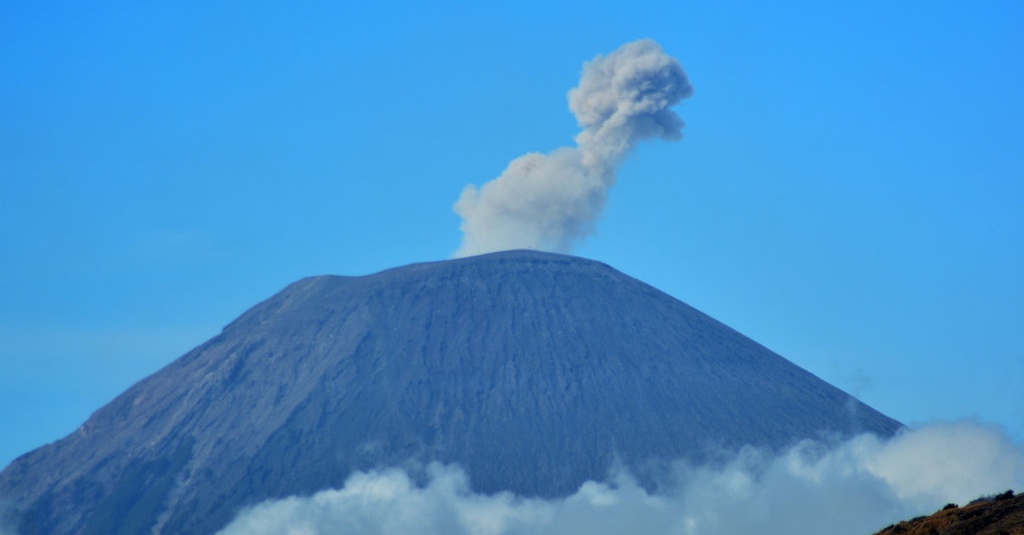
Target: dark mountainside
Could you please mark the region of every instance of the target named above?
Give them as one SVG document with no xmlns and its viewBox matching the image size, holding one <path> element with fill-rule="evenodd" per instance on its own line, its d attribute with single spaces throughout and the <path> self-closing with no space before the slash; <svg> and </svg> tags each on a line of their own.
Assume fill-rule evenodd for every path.
<svg viewBox="0 0 1024 535">
<path fill-rule="evenodd" d="M 922 517 L 892 525 L 880 531 L 875 535 L 1024 535 L 1024 494 L 1014 496 L 1012 490 L 991 498 L 978 500 L 964 507 L 949 506 L 927 517 Z"/>
<path fill-rule="evenodd" d="M 20 534 L 210 534 L 227 524 L 242 507 L 265 500 L 341 486 L 354 470 L 438 461 L 458 463 L 468 471 L 476 491 L 510 490 L 523 495 L 556 496 L 571 494 L 585 479 L 603 480 L 614 462 L 621 462 L 651 485 L 656 462 L 684 458 L 701 461 L 746 444 L 778 449 L 804 438 L 845 436 L 866 431 L 889 437 L 900 425 L 763 347 L 674 298 L 598 262 L 550 253 L 514 251 L 455 260 L 411 265 L 363 277 L 322 276 L 300 280 L 242 315 L 219 335 L 133 386 L 66 438 L 21 456 L 0 474 L 0 499 L 21 513 Z"/>
</svg>

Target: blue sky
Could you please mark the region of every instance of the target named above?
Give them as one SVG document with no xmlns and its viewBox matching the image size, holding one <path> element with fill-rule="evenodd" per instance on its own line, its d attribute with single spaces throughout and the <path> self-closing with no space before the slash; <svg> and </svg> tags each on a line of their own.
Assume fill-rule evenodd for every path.
<svg viewBox="0 0 1024 535">
<path fill-rule="evenodd" d="M 1016 440 L 1024 439 L 1024 190 L 1024 8 L 1018 2 L 788 3 L 672 2 L 522 2 L 500 7 L 477 3 L 187 2 L 152 5 L 124 2 L 5 3 L 0 10 L 0 303 L 0 463 L 68 433 L 125 388 L 206 340 L 243 311 L 300 277 L 326 273 L 353 275 L 450 256 L 459 245 L 459 219 L 450 209 L 465 185 L 493 180 L 515 156 L 570 145 L 578 128 L 565 100 L 585 61 L 635 39 L 652 38 L 681 62 L 697 91 L 675 110 L 687 122 L 682 142 L 645 142 L 625 161 L 596 234 L 574 253 L 598 259 L 688 302 L 908 425 L 968 417 L 1005 426 Z"/>
</svg>

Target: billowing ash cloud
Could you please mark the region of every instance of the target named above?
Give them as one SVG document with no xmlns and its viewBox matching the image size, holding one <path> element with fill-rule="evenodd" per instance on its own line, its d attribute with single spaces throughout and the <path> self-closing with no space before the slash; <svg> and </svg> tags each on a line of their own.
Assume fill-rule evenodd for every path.
<svg viewBox="0 0 1024 535">
<path fill-rule="evenodd" d="M 726 464 L 693 468 L 680 462 L 674 469 L 674 483 L 658 494 L 645 491 L 626 474 L 616 474 L 606 483 L 587 482 L 572 496 L 556 500 L 524 499 L 510 494 L 474 495 L 465 474 L 453 466 L 431 465 L 428 485 L 416 486 L 405 472 L 397 469 L 353 475 L 341 490 L 327 490 L 305 498 L 296 497 L 264 503 L 243 512 L 221 535 L 299 534 L 310 535 L 373 533 L 388 534 L 551 535 L 636 533 L 640 535 L 693 535 L 821 533 L 859 535 L 873 533 L 894 521 L 932 512 L 949 502 L 964 503 L 979 496 L 1024 487 L 1024 448 L 1005 437 L 999 430 L 968 422 L 927 426 L 885 442 L 866 434 L 830 448 L 816 442 L 803 442 L 778 457 L 747 449 Z"/>
<path fill-rule="evenodd" d="M 576 148 L 560 148 L 548 154 L 532 153 L 514 159 L 500 176 L 478 188 L 467 185 L 453 209 L 462 219 L 463 241 L 455 256 L 465 256 L 516 248 L 530 248 L 567 253 L 577 241 L 591 233 L 603 209 L 609 188 L 614 185 L 619 164 L 638 142 L 646 138 L 680 139 L 683 122 L 669 107 L 692 94 L 693 88 L 678 61 L 664 53 L 654 40 L 640 40 L 624 45 L 606 57 L 598 56 L 584 65 L 579 85 L 568 93 L 570 107 L 582 129 L 575 139 Z"/>
</svg>

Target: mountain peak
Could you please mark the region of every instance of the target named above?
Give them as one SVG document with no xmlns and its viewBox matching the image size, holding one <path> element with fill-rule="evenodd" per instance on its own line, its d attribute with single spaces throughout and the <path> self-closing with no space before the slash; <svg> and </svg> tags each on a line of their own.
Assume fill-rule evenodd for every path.
<svg viewBox="0 0 1024 535">
<path fill-rule="evenodd" d="M 747 445 L 778 450 L 799 440 L 860 433 L 893 434 L 899 424 L 686 304 L 598 262 L 566 255 L 520 250 L 401 267 L 359 277 L 320 276 L 300 280 L 243 314 L 215 337 L 134 386 L 95 414 L 75 434 L 17 459 L 0 477 L 0 499 L 12 500 L 25 514 L 24 533 L 108 533 L 112 516 L 137 519 L 138 533 L 212 533 L 229 521 L 238 508 L 265 500 L 341 486 L 352 471 L 438 461 L 462 465 L 478 492 L 512 491 L 524 496 L 565 496 L 587 480 L 603 480 L 617 462 L 651 485 L 658 479 L 653 467 L 675 459 L 704 460 Z"/>
</svg>

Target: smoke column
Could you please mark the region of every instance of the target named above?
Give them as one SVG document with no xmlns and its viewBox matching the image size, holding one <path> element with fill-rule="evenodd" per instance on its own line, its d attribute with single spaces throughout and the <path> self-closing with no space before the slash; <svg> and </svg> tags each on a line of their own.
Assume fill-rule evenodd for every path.
<svg viewBox="0 0 1024 535">
<path fill-rule="evenodd" d="M 579 85 L 568 92 L 569 106 L 582 130 L 575 138 L 576 148 L 558 148 L 549 154 L 530 153 L 513 160 L 500 176 L 480 187 L 468 185 L 452 208 L 462 219 L 463 241 L 455 256 L 459 257 L 517 248 L 532 248 L 557 252 L 568 252 L 576 242 L 592 233 L 605 204 L 608 190 L 615 184 L 617 167 L 638 142 L 646 138 L 680 139 L 683 121 L 669 108 L 692 94 L 693 88 L 679 62 L 664 53 L 656 41 L 645 39 L 626 44 L 607 56 L 599 56 L 584 64 Z"/>
</svg>

